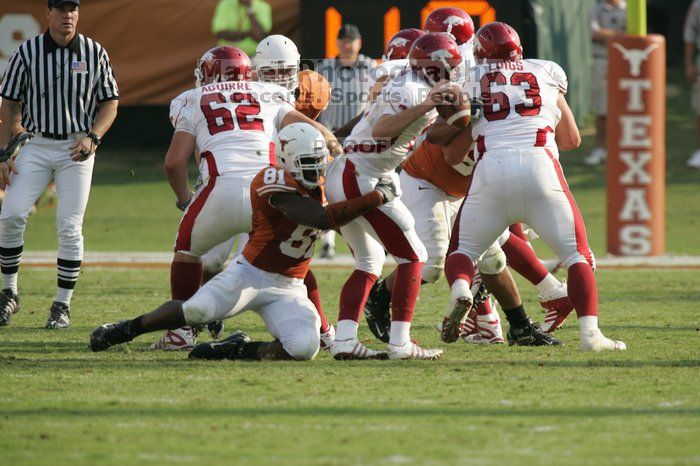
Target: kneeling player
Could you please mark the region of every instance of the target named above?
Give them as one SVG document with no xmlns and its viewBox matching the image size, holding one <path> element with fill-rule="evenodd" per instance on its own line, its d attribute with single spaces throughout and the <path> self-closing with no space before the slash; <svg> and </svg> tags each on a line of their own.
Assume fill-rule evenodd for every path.
<svg viewBox="0 0 700 466">
<path fill-rule="evenodd" d="M 309 360 L 315 356 L 319 348 L 319 319 L 303 283 L 313 252 L 315 239 L 319 230 L 339 227 L 396 197 L 396 187 L 388 180 L 380 181 L 374 190 L 358 198 L 322 207 L 318 200 L 317 186 L 327 164 L 328 152 L 323 135 L 310 124 L 295 123 L 279 131 L 279 167 L 268 167 L 258 173 L 251 184 L 251 198 L 253 210 L 253 225 L 249 241 L 240 257 L 186 301 L 168 301 L 152 312 L 133 319 L 101 326 L 91 334 L 92 351 L 102 351 L 114 345 L 127 342 L 144 333 L 190 325 L 199 325 L 234 316 L 246 310 L 252 310 L 259 314 L 276 341 L 270 342 L 251 342 L 243 332 L 236 332 L 221 342 L 197 345 L 189 357 L 203 359 L 286 359 Z"/>
</svg>

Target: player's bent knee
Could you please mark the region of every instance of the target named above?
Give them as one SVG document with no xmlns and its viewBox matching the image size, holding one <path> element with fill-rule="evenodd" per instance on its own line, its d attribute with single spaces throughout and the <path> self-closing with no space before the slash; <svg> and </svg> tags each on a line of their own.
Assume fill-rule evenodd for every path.
<svg viewBox="0 0 700 466">
<path fill-rule="evenodd" d="M 488 275 L 496 275 L 502 272 L 506 268 L 507 260 L 504 252 L 499 248 L 498 251 L 488 252 L 481 259 L 477 264 L 477 267 L 481 273 Z"/>
<path fill-rule="evenodd" d="M 298 329 L 295 331 L 294 336 L 287 341 L 283 342 L 283 346 L 285 350 L 290 356 L 296 360 L 313 360 L 320 348 L 320 340 L 318 332 L 310 329 Z"/>
<path fill-rule="evenodd" d="M 208 257 L 205 255 L 202 259 L 203 270 L 205 273 L 214 274 L 221 272 L 223 269 L 224 261 L 219 258 Z"/>
<path fill-rule="evenodd" d="M 209 305 L 203 300 L 193 300 L 191 299 L 183 303 L 183 315 L 188 325 L 203 325 L 219 319 L 216 315 L 216 308 L 214 304 Z"/>
<path fill-rule="evenodd" d="M 370 259 L 372 258 L 365 258 L 357 259 L 355 265 L 355 269 L 380 277 L 384 263 L 384 259 L 382 256 L 381 260 L 378 258 Z"/>
<path fill-rule="evenodd" d="M 589 265 L 595 272 L 596 265 L 595 258 L 591 252 L 590 257 L 586 257 L 578 252 L 573 254 L 572 254 L 561 261 L 565 269 L 567 269 L 573 265 L 579 263 L 585 263 Z"/>
<path fill-rule="evenodd" d="M 444 261 L 440 264 L 430 263 L 430 261 L 423 266 L 422 272 L 422 280 L 427 283 L 434 283 L 438 281 L 443 275 L 444 271 Z"/>
</svg>

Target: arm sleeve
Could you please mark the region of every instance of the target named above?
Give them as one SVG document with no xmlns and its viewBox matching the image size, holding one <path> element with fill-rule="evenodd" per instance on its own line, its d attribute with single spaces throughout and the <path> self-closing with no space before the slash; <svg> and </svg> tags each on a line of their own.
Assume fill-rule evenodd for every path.
<svg viewBox="0 0 700 466">
<path fill-rule="evenodd" d="M 6 68 L 4 76 L 0 85 L 0 96 L 5 99 L 13 101 L 20 101 L 27 85 L 26 80 L 25 66 L 20 53 L 21 49 L 20 47 L 11 58 Z"/>
<path fill-rule="evenodd" d="M 568 79 L 566 74 L 562 68 L 557 64 L 553 62 L 550 62 L 549 73 L 553 79 L 555 84 L 558 88 L 559 92 L 565 95 L 568 91 Z"/>
<path fill-rule="evenodd" d="M 176 131 L 184 131 L 196 136 L 194 127 L 192 111 L 194 107 L 193 103 L 191 101 L 191 93 L 189 94 L 182 94 L 171 101 L 170 110 L 170 121 Z"/>
<path fill-rule="evenodd" d="M 415 106 L 418 102 L 414 90 L 408 85 L 399 85 L 393 83 L 383 86 L 373 106 L 377 106 L 374 111 L 378 112 L 379 117 L 387 115 L 396 115 L 411 107 Z"/>
<path fill-rule="evenodd" d="M 117 84 L 109 58 L 106 51 L 102 47 L 100 55 L 99 77 L 96 83 L 96 90 L 95 88 L 98 103 L 102 103 L 106 101 L 119 99 L 119 93 Z"/>
<path fill-rule="evenodd" d="M 280 129 L 281 125 L 283 119 L 290 111 L 295 110 L 295 106 L 290 102 L 286 98 L 280 94 L 279 98 L 280 104 L 278 107 L 277 113 L 275 117 L 275 128 Z M 277 99 L 277 95 L 275 98 Z"/>
<path fill-rule="evenodd" d="M 685 19 L 683 35 L 684 41 L 686 43 L 696 43 L 698 31 L 698 2 L 694 1 L 689 8 Z"/>
<path fill-rule="evenodd" d="M 251 190 L 261 199 L 266 202 L 269 202 L 269 198 L 275 193 L 297 193 L 304 196 L 302 189 L 293 177 L 288 173 L 282 169 L 275 167 L 269 167 L 261 172 L 256 176 L 251 184 Z"/>
</svg>

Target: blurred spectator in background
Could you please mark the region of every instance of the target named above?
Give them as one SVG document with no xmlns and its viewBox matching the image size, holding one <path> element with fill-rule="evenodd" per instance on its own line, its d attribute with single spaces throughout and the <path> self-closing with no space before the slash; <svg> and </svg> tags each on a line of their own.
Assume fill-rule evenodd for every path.
<svg viewBox="0 0 700 466">
<path fill-rule="evenodd" d="M 686 15 L 684 31 L 685 53 L 685 71 L 686 79 L 692 84 L 692 106 L 697 116 L 696 123 L 697 127 L 696 132 L 696 149 L 686 163 L 690 167 L 700 169 L 700 79 L 698 79 L 700 72 L 700 0 L 695 0 L 691 5 Z"/>
<path fill-rule="evenodd" d="M 597 165 L 605 162 L 607 156 L 606 143 L 607 88 L 608 51 L 607 50 L 608 40 L 617 34 L 624 33 L 626 28 L 626 2 L 622 0 L 603 0 L 598 4 L 593 6 L 589 13 L 589 24 L 592 40 L 592 48 L 594 63 L 591 81 L 591 104 L 596 117 L 596 135 L 595 146 L 591 152 L 583 161 L 588 165 Z"/>
<path fill-rule="evenodd" d="M 219 45 L 235 46 L 246 52 L 250 57 L 254 56 L 258 42 L 268 35 L 272 26 L 272 13 L 270 5 L 265 0 L 219 0 L 212 22 L 212 31 L 219 40 Z"/>
<path fill-rule="evenodd" d="M 362 45 L 360 33 L 356 26 L 349 24 L 344 24 L 338 32 L 337 45 L 340 52 L 336 58 L 322 60 L 320 67 L 317 71 L 327 79 L 331 87 L 331 101 L 328 107 L 319 117 L 319 121 L 333 131 L 340 128 L 367 108 L 369 91 L 369 71 L 374 65 L 374 61 L 370 58 L 359 53 Z"/>
<path fill-rule="evenodd" d="M 368 105 L 370 87 L 369 72 L 375 64 L 372 59 L 359 53 L 362 45 L 361 35 L 357 27 L 351 24 L 344 24 L 338 32 L 337 43 L 339 53 L 336 58 L 324 59 L 316 71 L 327 79 L 331 88 L 331 100 L 326 110 L 321 113 L 318 120 L 332 131 L 336 131 L 365 110 Z M 322 258 L 333 258 L 335 254 L 335 231 L 331 230 L 325 233 L 322 239 Z"/>
</svg>

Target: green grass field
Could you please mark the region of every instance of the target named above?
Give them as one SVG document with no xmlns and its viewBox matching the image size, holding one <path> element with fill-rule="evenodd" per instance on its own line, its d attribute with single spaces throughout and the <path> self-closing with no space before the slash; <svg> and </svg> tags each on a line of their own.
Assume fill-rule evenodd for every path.
<svg viewBox="0 0 700 466">
<path fill-rule="evenodd" d="M 0 464 L 194 464 L 214 462 L 245 464 L 528 465 L 700 465 L 700 332 L 700 269 L 598 270 L 602 330 L 627 342 L 629 350 L 622 353 L 580 354 L 574 320 L 558 333 L 567 346 L 544 349 L 443 345 L 432 327 L 444 310 L 449 294 L 444 282 L 422 290 L 412 335 L 423 345 L 446 348 L 444 359 L 434 362 L 335 362 L 325 352 L 311 363 L 190 363 L 183 354 L 154 353 L 145 349 L 157 336 L 145 336 L 128 346 L 93 355 L 87 347 L 89 333 L 96 325 L 141 314 L 169 298 L 168 269 L 84 269 L 73 303 L 71 329 L 51 332 L 42 329 L 55 287 L 54 270 L 23 267 L 20 279 L 22 309 L 9 327 L 0 329 Z M 106 147 L 99 155 L 85 229 L 87 251 L 170 251 L 180 214 L 160 169 L 165 148 L 124 150 Z M 693 148 L 694 119 L 688 107 L 686 88 L 672 81 L 669 101 L 668 128 L 667 252 L 700 256 L 697 229 L 700 216 L 700 171 L 686 169 L 684 163 Z M 587 224 L 592 249 L 599 255 L 605 255 L 605 168 L 587 168 L 580 161 L 593 144 L 588 132 L 581 149 L 562 156 L 563 165 Z M 55 250 L 55 209 L 42 206 L 29 222 L 24 250 Z M 339 290 L 349 269 L 326 268 L 317 273 L 327 316 L 336 319 Z M 255 338 L 267 338 L 262 323 L 253 313 L 227 323 L 228 329 L 244 328 Z M 527 308 L 535 318 L 540 318 L 533 288 L 519 280 Z M 371 335 L 361 326 L 361 337 Z"/>
<path fill-rule="evenodd" d="M 310 363 L 188 362 L 185 354 L 154 353 L 146 349 L 156 336 L 146 335 L 127 346 L 95 354 L 87 350 L 88 333 L 99 324 L 138 314 L 167 299 L 167 269 L 108 271 L 85 269 L 73 310 L 74 325 L 66 332 L 44 331 L 45 310 L 55 278 L 53 270 L 25 269 L 23 311 L 15 316 L 14 325 L 2 330 L 0 373 L 0 446 L 4 464 L 203 464 L 216 461 L 228 464 L 407 464 L 447 464 L 690 465 L 700 462 L 697 440 L 700 430 L 700 355 L 697 304 L 700 299 L 700 270 L 600 271 L 602 330 L 627 342 L 627 353 L 583 354 L 578 351 L 576 325 L 571 323 L 558 333 L 567 346 L 547 349 L 468 346 L 462 343 L 447 346 L 444 359 L 434 362 L 336 362 L 326 352 Z M 444 347 L 433 328 L 449 295 L 445 284 L 424 289 L 418 308 L 413 334 L 422 345 Z M 328 268 L 318 274 L 325 307 L 332 315 L 346 270 Z M 259 339 L 267 338 L 261 322 L 252 312 L 227 323 L 228 329 L 243 328 Z M 539 317 L 532 288 L 521 284 L 530 312 Z M 361 326 L 361 337 L 371 337 Z"/>
</svg>

